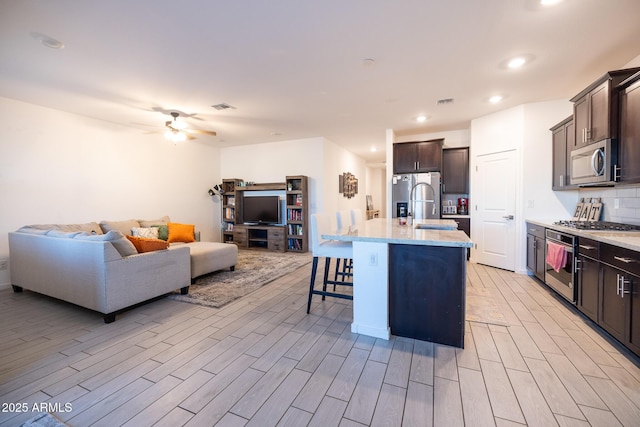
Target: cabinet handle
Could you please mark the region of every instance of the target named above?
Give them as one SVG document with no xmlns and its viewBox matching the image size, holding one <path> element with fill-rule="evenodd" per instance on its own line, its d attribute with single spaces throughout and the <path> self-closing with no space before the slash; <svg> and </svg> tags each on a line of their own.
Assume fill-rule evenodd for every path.
<svg viewBox="0 0 640 427">
<path fill-rule="evenodd" d="M 614 182 L 618 182 L 619 181 L 621 177 L 620 172 L 621 174 L 621 167 L 620 167 L 616 164 L 615 166 L 614 164 L 613 170 L 614 174 L 613 179 Z"/>
<path fill-rule="evenodd" d="M 582 130 L 582 142 L 585 143 L 587 142 L 586 137 L 586 130 L 588 129 L 584 128 Z"/>
<path fill-rule="evenodd" d="M 587 142 L 591 140 L 591 136 L 592 130 L 591 128 L 585 128 L 585 132 L 586 140 L 585 142 Z"/>
<path fill-rule="evenodd" d="M 614 259 L 628 264 L 633 262 L 637 262 L 634 259 L 623 257 L 614 256 Z"/>
<path fill-rule="evenodd" d="M 619 286 L 618 284 L 617 288 L 617 290 L 622 300 L 624 298 L 624 294 L 629 294 L 632 292 L 629 290 L 625 290 L 625 284 L 630 284 L 630 280 L 625 280 L 625 277 L 618 274 L 617 273 L 618 279 Z"/>
<path fill-rule="evenodd" d="M 564 175 L 560 175 L 559 177 L 560 183 L 560 187 L 564 187 Z"/>
<path fill-rule="evenodd" d="M 575 260 L 574 258 L 574 273 L 576 273 L 582 269 L 580 268 L 579 265 L 580 262 L 581 264 L 582 260 L 576 258 Z"/>
<path fill-rule="evenodd" d="M 579 245 L 580 248 L 587 250 L 592 250 L 597 249 L 593 246 L 587 245 Z"/>
</svg>

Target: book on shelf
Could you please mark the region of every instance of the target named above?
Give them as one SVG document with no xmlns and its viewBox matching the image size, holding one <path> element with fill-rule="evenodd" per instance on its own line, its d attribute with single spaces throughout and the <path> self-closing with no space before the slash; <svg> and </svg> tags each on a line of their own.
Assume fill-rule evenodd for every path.
<svg viewBox="0 0 640 427">
<path fill-rule="evenodd" d="M 289 238 L 288 241 L 288 249 L 291 250 L 296 250 L 301 251 L 302 249 L 302 241 L 299 239 L 293 238 Z"/>
<path fill-rule="evenodd" d="M 290 208 L 288 209 L 287 210 L 287 220 L 292 221 L 301 221 L 302 219 L 302 211 L 299 209 L 294 209 Z"/>
<path fill-rule="evenodd" d="M 303 234 L 303 229 L 302 225 L 298 224 L 289 224 L 288 227 L 288 234 L 291 235 L 297 235 L 302 236 Z"/>
<path fill-rule="evenodd" d="M 224 218 L 228 220 L 234 220 L 234 217 L 235 209 L 231 207 L 226 207 L 225 210 Z"/>
</svg>

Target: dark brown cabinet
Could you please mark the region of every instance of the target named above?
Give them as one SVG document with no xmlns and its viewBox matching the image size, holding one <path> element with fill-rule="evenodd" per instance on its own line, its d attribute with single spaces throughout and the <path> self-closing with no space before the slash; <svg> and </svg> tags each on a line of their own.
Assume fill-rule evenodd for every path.
<svg viewBox="0 0 640 427">
<path fill-rule="evenodd" d="M 640 355 L 640 302 L 638 295 L 640 291 L 640 253 L 624 248 L 607 244 L 600 244 L 601 282 L 599 324 L 608 332 L 636 354 Z"/>
<path fill-rule="evenodd" d="M 411 173 L 438 172 L 442 170 L 442 150 L 444 138 L 420 142 L 397 143 L 393 144 L 393 168 L 394 174 Z"/>
<path fill-rule="evenodd" d="M 466 253 L 465 248 L 394 244 L 389 244 L 389 324 L 392 335 L 406 337 L 464 348 Z"/>
<path fill-rule="evenodd" d="M 574 126 L 575 142 L 577 146 L 584 146 L 608 138 L 618 138 L 619 124 L 619 106 L 618 91 L 613 89 L 619 84 L 640 70 L 640 67 L 609 72 L 571 99 L 574 104 Z"/>
<path fill-rule="evenodd" d="M 618 169 L 616 174 L 621 182 L 628 183 L 636 183 L 640 182 L 640 72 L 623 86 L 620 92 L 620 134 L 618 150 Z"/>
<path fill-rule="evenodd" d="M 469 194 L 469 147 L 442 149 L 442 194 Z"/>
<path fill-rule="evenodd" d="M 570 116 L 550 129 L 552 133 L 552 190 L 565 190 L 575 188 L 570 185 L 570 164 L 569 162 L 571 150 L 575 147 L 575 140 L 573 116 Z"/>
<path fill-rule="evenodd" d="M 599 292 L 600 277 L 599 250 L 599 243 L 590 239 L 579 237 L 578 255 L 576 259 L 577 280 L 577 300 L 576 304 L 577 308 L 594 322 L 598 322 Z"/>
<path fill-rule="evenodd" d="M 527 269 L 536 277 L 543 282 L 545 281 L 545 228 L 531 223 L 527 223 Z"/>
</svg>

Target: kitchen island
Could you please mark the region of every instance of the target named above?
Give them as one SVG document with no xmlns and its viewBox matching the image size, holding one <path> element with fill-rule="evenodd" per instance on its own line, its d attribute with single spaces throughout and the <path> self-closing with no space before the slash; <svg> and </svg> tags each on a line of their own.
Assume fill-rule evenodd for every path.
<svg viewBox="0 0 640 427">
<path fill-rule="evenodd" d="M 389 340 L 390 334 L 451 345 L 462 348 L 464 344 L 464 333 L 466 265 L 466 249 L 472 246 L 472 242 L 463 231 L 458 230 L 454 220 L 415 220 L 412 224 L 400 225 L 397 219 L 376 218 L 365 222 L 356 230 L 341 230 L 321 236 L 327 239 L 353 242 L 354 271 L 352 332 Z"/>
</svg>

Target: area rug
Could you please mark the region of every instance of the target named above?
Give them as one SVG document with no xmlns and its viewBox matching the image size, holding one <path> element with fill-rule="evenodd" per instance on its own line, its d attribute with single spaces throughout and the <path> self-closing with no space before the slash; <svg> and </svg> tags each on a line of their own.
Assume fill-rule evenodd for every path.
<svg viewBox="0 0 640 427">
<path fill-rule="evenodd" d="M 212 273 L 197 278 L 196 283 L 190 286 L 188 295 L 174 293 L 169 295 L 170 299 L 219 308 L 236 299 L 248 294 L 273 281 L 311 262 L 312 258 L 311 254 L 277 253 L 252 250 L 240 250 L 238 254 L 238 261 L 234 271 L 225 270 Z"/>
</svg>

